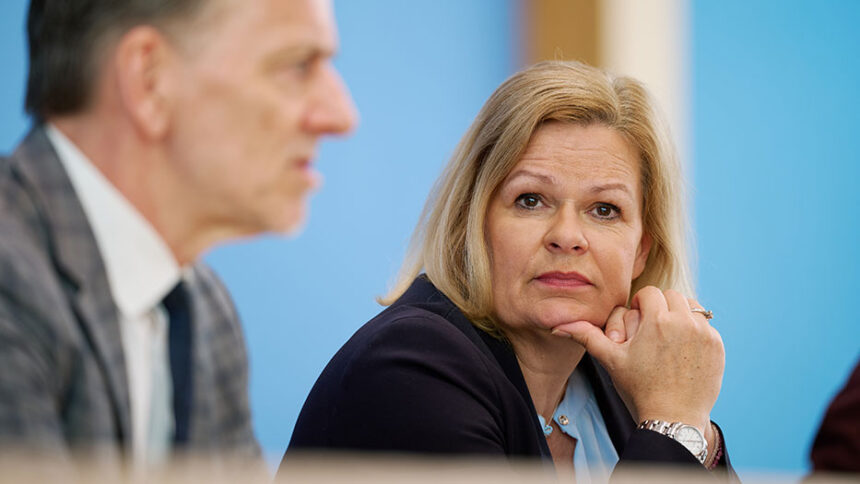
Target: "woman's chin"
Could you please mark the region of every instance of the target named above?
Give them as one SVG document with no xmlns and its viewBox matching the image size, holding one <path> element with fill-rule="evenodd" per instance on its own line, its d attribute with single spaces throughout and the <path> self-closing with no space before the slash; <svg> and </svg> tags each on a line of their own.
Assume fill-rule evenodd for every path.
<svg viewBox="0 0 860 484">
<path fill-rule="evenodd" d="M 540 326 L 549 329 L 551 329 L 563 324 L 571 323 L 581 321 L 587 321 L 601 329 L 605 326 L 607 315 L 596 314 L 599 313 L 579 305 L 559 304 L 552 304 L 540 309 L 537 320 Z"/>
</svg>

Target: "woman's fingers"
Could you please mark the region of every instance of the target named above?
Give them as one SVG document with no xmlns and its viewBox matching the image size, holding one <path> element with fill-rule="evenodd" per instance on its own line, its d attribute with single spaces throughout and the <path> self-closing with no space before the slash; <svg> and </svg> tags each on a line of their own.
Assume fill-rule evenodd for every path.
<svg viewBox="0 0 860 484">
<path fill-rule="evenodd" d="M 631 300 L 631 308 L 640 310 L 640 315 L 643 320 L 656 320 L 661 318 L 669 309 L 663 291 L 653 286 L 646 286 L 638 291 Z"/>
<path fill-rule="evenodd" d="M 624 317 L 628 309 L 622 306 L 616 306 L 613 310 L 607 320 L 604 332 L 609 339 L 616 343 L 622 343 L 626 341 L 631 333 L 626 332 Z"/>
<path fill-rule="evenodd" d="M 683 315 L 692 317 L 693 313 L 692 314 L 688 299 L 680 293 L 674 290 L 669 289 L 669 290 L 664 291 L 664 295 L 669 311 Z"/>
<path fill-rule="evenodd" d="M 631 300 L 631 308 L 615 307 L 602 328 L 584 320 L 565 324 L 553 328 L 553 334 L 571 337 L 581 345 L 607 369 L 629 408 L 639 417 L 683 422 L 698 426 L 707 426 L 709 415 L 720 389 L 724 364 L 724 349 L 718 332 L 710 325 L 702 324 L 703 315 L 692 312 L 691 308 L 700 307 L 695 300 L 688 299 L 677 291 L 646 287 L 637 292 Z"/>
<path fill-rule="evenodd" d="M 700 314 L 696 315 L 691 310 L 691 301 L 676 291 L 645 287 L 635 294 L 631 301 L 631 310 L 617 311 L 622 317 L 627 338 L 625 344 L 610 344 L 613 366 L 606 367 L 621 394 L 628 395 L 636 414 L 643 418 L 671 419 L 697 425 L 706 423 L 720 389 L 724 364 L 724 351 L 719 335 L 714 328 L 699 323 Z M 618 314 L 613 312 L 610 319 L 615 323 Z M 603 363 L 603 358 L 597 357 Z"/>
<path fill-rule="evenodd" d="M 688 298 L 687 301 L 693 315 L 696 320 L 701 322 L 710 326 L 710 322 L 706 316 L 700 312 L 693 312 L 692 309 L 704 309 L 702 305 L 698 303 L 698 301 L 692 298 Z"/>
<path fill-rule="evenodd" d="M 629 339 L 635 336 L 638 330 L 640 321 L 640 311 L 636 309 L 630 309 L 625 312 L 623 317 L 627 338 Z"/>
<path fill-rule="evenodd" d="M 552 333 L 557 336 L 565 337 L 569 337 L 585 348 L 585 350 L 599 361 L 604 367 L 609 368 L 615 367 L 615 359 L 618 357 L 619 345 L 610 340 L 600 328 L 587 321 L 577 321 L 579 322 L 567 323 L 554 327 Z"/>
</svg>

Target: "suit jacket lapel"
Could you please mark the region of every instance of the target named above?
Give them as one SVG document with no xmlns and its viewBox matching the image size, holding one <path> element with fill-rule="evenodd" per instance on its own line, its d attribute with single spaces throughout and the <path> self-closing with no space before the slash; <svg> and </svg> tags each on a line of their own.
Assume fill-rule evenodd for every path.
<svg viewBox="0 0 860 484">
<path fill-rule="evenodd" d="M 213 373 L 217 367 L 214 355 L 210 352 L 202 349 L 213 347 L 211 325 L 214 317 L 219 316 L 213 313 L 213 308 L 207 302 L 196 268 L 191 277 L 186 280 L 186 286 L 189 293 L 191 318 L 192 344 L 191 348 L 192 354 L 192 409 L 190 417 L 190 442 L 199 449 L 216 440 L 218 429 L 212 429 L 211 423 L 218 410 L 218 393 L 214 392 L 209 382 L 217 382 L 218 378 Z"/>
<path fill-rule="evenodd" d="M 93 233 L 79 200 L 59 159 L 42 127 L 34 127 L 13 155 L 18 161 L 18 169 L 34 195 L 53 262 L 66 283 L 64 287 L 82 327 L 83 332 L 96 355 L 108 385 L 114 406 L 120 442 L 125 446 L 130 436 L 130 414 L 127 377 L 120 334 L 118 312 L 110 292 L 105 268 Z"/>
</svg>

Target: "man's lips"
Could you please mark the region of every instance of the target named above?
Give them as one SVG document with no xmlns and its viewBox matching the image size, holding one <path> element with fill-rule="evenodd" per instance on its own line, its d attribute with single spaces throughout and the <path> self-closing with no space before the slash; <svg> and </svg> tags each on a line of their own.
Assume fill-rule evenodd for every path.
<svg viewBox="0 0 860 484">
<path fill-rule="evenodd" d="M 310 157 L 303 157 L 295 159 L 293 166 L 298 172 L 310 189 L 315 189 L 321 185 L 322 181 L 322 176 L 315 168 L 314 158 Z"/>
<path fill-rule="evenodd" d="M 557 287 L 576 287 L 590 285 L 592 284 L 590 280 L 583 275 L 576 272 L 564 272 L 554 271 L 541 274 L 534 279 L 544 284 Z"/>
<path fill-rule="evenodd" d="M 312 169 L 314 164 L 314 158 L 310 156 L 303 156 L 295 158 L 294 164 L 298 167 L 304 169 Z"/>
</svg>

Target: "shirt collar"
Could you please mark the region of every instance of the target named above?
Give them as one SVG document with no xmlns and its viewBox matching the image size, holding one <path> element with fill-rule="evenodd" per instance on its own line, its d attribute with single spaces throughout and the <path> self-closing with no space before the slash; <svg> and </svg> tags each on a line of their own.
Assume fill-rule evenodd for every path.
<svg viewBox="0 0 860 484">
<path fill-rule="evenodd" d="M 592 388 L 582 370 L 577 367 L 569 378 L 563 399 L 559 404 L 555 414 L 564 414 L 570 419 L 577 420 L 582 413 L 589 400 L 594 398 Z"/>
<path fill-rule="evenodd" d="M 167 245 L 158 232 L 72 142 L 50 123 L 46 131 L 79 199 L 90 224 L 105 265 L 111 292 L 119 310 L 125 317 L 138 317 L 155 307 L 181 278 L 180 268 Z"/>
</svg>

